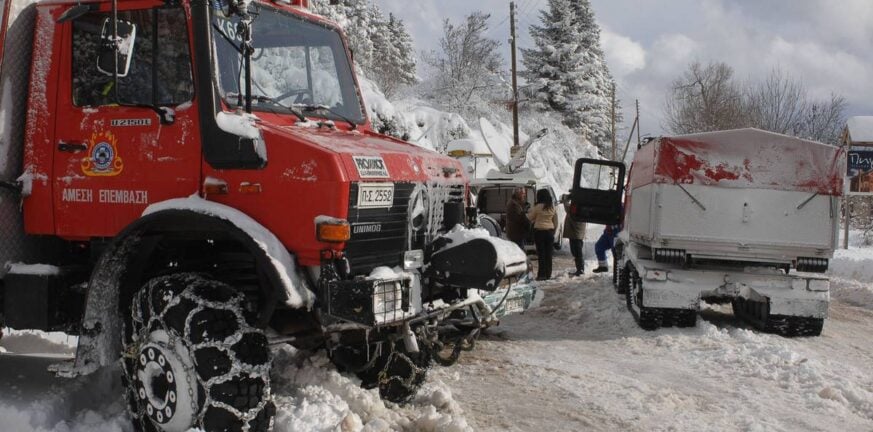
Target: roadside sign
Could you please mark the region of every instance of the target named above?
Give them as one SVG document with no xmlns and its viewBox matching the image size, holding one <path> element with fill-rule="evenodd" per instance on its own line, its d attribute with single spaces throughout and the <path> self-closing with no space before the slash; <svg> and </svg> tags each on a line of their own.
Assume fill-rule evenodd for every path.
<svg viewBox="0 0 873 432">
<path fill-rule="evenodd" d="M 847 171 L 849 191 L 849 195 L 873 195 L 873 147 L 854 147 L 848 151 L 847 160 Z"/>
</svg>

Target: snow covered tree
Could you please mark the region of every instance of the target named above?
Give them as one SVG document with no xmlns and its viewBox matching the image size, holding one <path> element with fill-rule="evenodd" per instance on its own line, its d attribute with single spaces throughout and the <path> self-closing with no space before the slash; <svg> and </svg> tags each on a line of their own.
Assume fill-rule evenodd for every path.
<svg viewBox="0 0 873 432">
<path fill-rule="evenodd" d="M 588 0 L 548 0 L 548 10 L 541 11 L 541 26 L 532 26 L 530 32 L 536 48 L 522 50 L 525 71 L 523 75 L 528 81 L 532 98 L 531 104 L 535 109 L 556 111 L 562 115 L 564 124 L 578 131 L 602 150 L 607 148 L 612 139 L 611 124 L 611 92 L 613 80 L 604 59 L 600 43 L 600 31 Z"/>
<path fill-rule="evenodd" d="M 386 23 L 374 30 L 373 40 L 374 50 L 370 69 L 372 77 L 377 83 L 386 96 L 391 99 L 402 86 L 415 84 L 417 82 L 416 65 L 411 37 L 407 31 L 403 22 L 390 13 Z"/>
<path fill-rule="evenodd" d="M 311 5 L 313 11 L 338 23 L 343 27 L 354 55 L 356 64 L 365 75 L 373 79 L 390 99 L 402 86 L 415 84 L 417 80 L 415 54 L 411 37 L 402 21 L 391 14 L 386 18 L 380 8 L 368 0 L 341 0 L 335 5 L 331 5 L 329 0 L 314 0 Z"/>
<path fill-rule="evenodd" d="M 440 40 L 439 49 L 426 56 L 425 61 L 433 70 L 431 97 L 448 110 L 462 114 L 468 118 L 477 116 L 477 107 L 487 106 L 487 101 L 494 88 L 501 82 L 500 70 L 502 66 L 502 58 L 498 50 L 500 43 L 487 37 L 489 14 L 476 11 L 466 17 L 462 24 L 457 25 L 448 20 L 444 21 L 444 34 Z"/>
</svg>

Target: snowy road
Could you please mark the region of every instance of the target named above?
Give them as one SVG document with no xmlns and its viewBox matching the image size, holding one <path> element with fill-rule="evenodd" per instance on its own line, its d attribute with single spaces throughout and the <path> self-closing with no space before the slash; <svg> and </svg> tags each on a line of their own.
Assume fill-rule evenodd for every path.
<svg viewBox="0 0 873 432">
<path fill-rule="evenodd" d="M 521 316 L 507 317 L 453 367 L 432 369 L 428 382 L 411 405 L 399 407 L 381 402 L 375 391 L 361 390 L 354 379 L 332 370 L 323 355 L 303 356 L 290 348 L 277 350 L 273 387 L 277 407 L 276 432 L 425 431 L 610 431 L 614 430 L 795 431 L 873 431 L 873 269 L 873 249 L 856 249 L 854 254 L 835 261 L 830 315 L 821 338 L 789 339 L 757 333 L 734 321 L 729 307 L 706 309 L 695 328 L 640 331 L 611 285 L 610 275 L 561 278 L 543 285 L 543 303 Z M 72 354 L 72 337 L 15 331 L 0 340 L 0 432 L 130 432 L 118 382 L 109 376 L 92 376 L 70 381 L 58 379 L 46 372 L 46 366 Z M 571 266 L 567 255 L 557 255 L 556 270 Z"/>
<path fill-rule="evenodd" d="M 776 431 L 818 430 L 847 431 L 873 430 L 873 311 L 835 300 L 821 338 L 788 339 L 754 332 L 734 320 L 729 307 L 706 309 L 695 328 L 646 332 L 637 328 L 621 297 L 613 292 L 610 275 L 577 277 L 543 285 L 545 296 L 541 306 L 521 316 L 509 317 L 480 342 L 475 352 L 463 358 L 456 368 L 439 370 L 433 375 L 450 386 L 456 400 L 468 412 L 467 421 L 477 431 L 611 430 L 725 430 Z M 835 293 L 853 287 L 854 281 L 835 279 Z M 560 257 L 556 269 L 571 266 L 566 257 Z"/>
</svg>

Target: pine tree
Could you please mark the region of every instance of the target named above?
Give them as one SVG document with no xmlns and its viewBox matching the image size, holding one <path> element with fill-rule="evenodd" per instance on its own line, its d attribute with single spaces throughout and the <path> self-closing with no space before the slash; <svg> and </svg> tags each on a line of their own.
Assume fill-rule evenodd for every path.
<svg viewBox="0 0 873 432">
<path fill-rule="evenodd" d="M 588 0 L 549 0 L 548 10 L 540 12 L 541 26 L 532 26 L 530 32 L 537 48 L 522 50 L 525 69 L 524 75 L 532 87 L 534 109 L 553 110 L 562 114 L 564 124 L 578 131 L 600 148 L 605 149 L 611 141 L 611 89 L 613 80 L 603 59 L 603 54 L 600 44 L 600 29 L 596 22 Z"/>
<path fill-rule="evenodd" d="M 338 23 L 344 28 L 357 65 L 364 74 L 374 80 L 387 97 L 392 98 L 402 86 L 415 84 L 417 80 L 416 62 L 412 39 L 403 22 L 392 14 L 386 18 L 380 8 L 366 0 L 342 0 L 336 5 L 331 6 L 327 0 L 318 0 L 311 3 L 313 11 Z"/>
<path fill-rule="evenodd" d="M 416 67 L 411 39 L 402 22 L 396 18 L 393 14 L 389 14 L 388 20 L 381 23 L 373 29 L 373 41 L 374 49 L 369 76 L 373 78 L 387 97 L 392 98 L 402 86 L 415 84 L 417 82 Z"/>
<path fill-rule="evenodd" d="M 388 22 L 393 44 L 398 56 L 394 59 L 395 69 L 397 72 L 397 81 L 402 85 L 412 85 L 418 82 L 417 69 L 417 64 L 415 56 L 415 50 L 412 38 L 402 20 L 396 17 L 390 13 Z"/>
</svg>

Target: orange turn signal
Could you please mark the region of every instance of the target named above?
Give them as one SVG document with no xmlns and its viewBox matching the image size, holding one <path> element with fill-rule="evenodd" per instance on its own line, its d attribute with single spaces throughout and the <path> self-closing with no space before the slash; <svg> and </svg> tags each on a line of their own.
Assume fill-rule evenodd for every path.
<svg viewBox="0 0 873 432">
<path fill-rule="evenodd" d="M 350 226 L 347 221 L 339 220 L 335 220 L 330 222 L 322 222 L 317 225 L 317 239 L 322 242 L 340 243 L 348 241 L 351 235 L 351 231 Z"/>
</svg>

